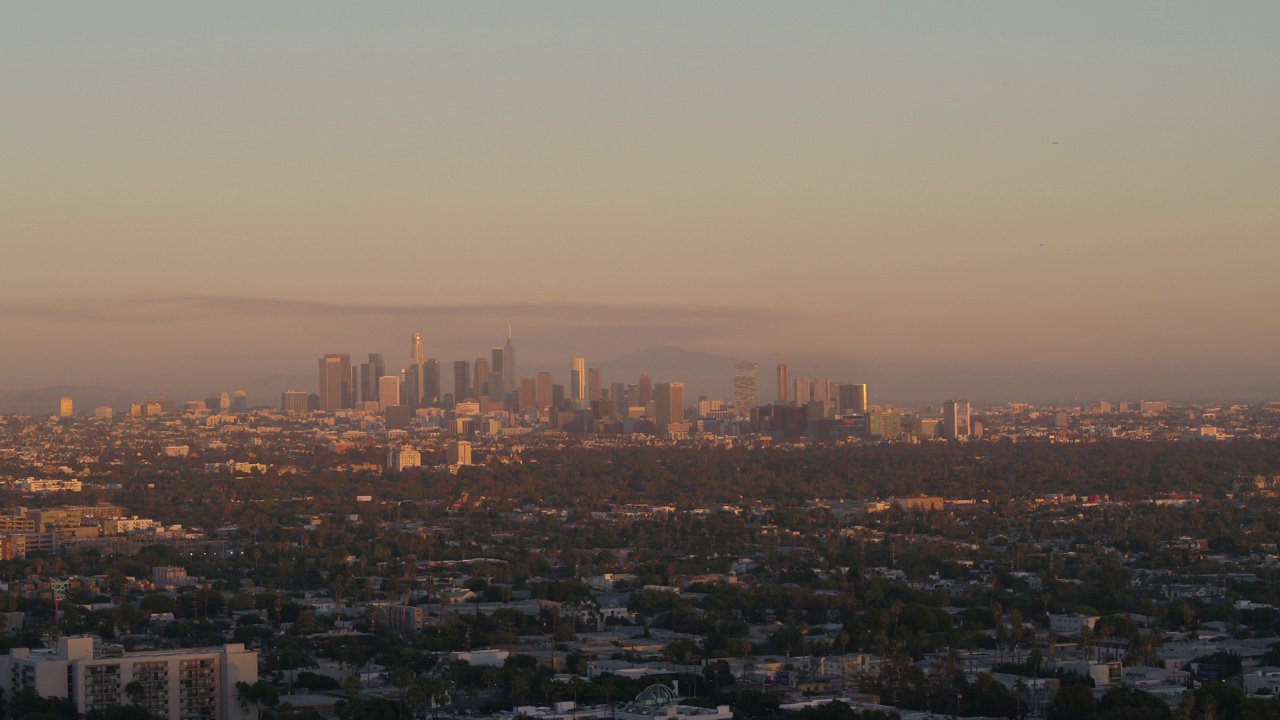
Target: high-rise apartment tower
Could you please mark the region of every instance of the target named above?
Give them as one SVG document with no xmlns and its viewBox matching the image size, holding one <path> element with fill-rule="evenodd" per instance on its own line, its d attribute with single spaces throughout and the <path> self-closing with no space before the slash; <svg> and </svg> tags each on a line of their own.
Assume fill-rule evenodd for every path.
<svg viewBox="0 0 1280 720">
<path fill-rule="evenodd" d="M 970 405 L 967 400 L 960 399 L 958 400 L 947 400 L 943 406 L 943 434 L 946 439 L 965 439 L 971 436 Z"/>
<path fill-rule="evenodd" d="M 351 372 L 351 360 L 349 354 L 327 354 L 319 360 L 319 382 L 320 410 L 327 412 L 334 412 L 338 410 L 351 407 L 352 403 Z"/>
<path fill-rule="evenodd" d="M 570 389 L 570 400 L 584 401 L 587 393 L 587 380 L 585 362 L 584 358 L 572 358 L 571 368 Z"/>
<path fill-rule="evenodd" d="M 753 362 L 741 361 L 735 363 L 733 385 L 734 402 L 738 413 L 748 413 L 753 409 L 759 406 L 759 386 L 760 382 L 759 365 Z"/>
</svg>

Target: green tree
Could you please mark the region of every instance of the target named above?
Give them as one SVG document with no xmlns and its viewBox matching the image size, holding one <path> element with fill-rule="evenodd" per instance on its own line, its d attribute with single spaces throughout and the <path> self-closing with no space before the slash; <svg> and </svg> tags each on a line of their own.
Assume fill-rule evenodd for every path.
<svg viewBox="0 0 1280 720">
<path fill-rule="evenodd" d="M 66 698 L 43 698 L 28 689 L 17 693 L 8 706 L 8 717 L 14 720 L 78 720 L 79 714 L 74 703 Z"/>
<path fill-rule="evenodd" d="M 84 716 L 84 720 L 155 720 L 143 706 L 133 704 L 117 705 L 119 704 L 100 709 L 92 710 Z"/>
<path fill-rule="evenodd" d="M 1062 686 L 1056 695 L 1046 714 L 1047 720 L 1087 720 L 1098 708 L 1097 702 L 1094 698 L 1092 688 L 1083 684 L 1076 683 Z"/>
</svg>

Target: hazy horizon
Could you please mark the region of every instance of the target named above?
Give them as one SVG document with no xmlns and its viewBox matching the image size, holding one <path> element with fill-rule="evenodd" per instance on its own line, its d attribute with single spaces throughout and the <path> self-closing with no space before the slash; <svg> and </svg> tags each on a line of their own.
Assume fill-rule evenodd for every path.
<svg viewBox="0 0 1280 720">
<path fill-rule="evenodd" d="M 786 316 L 773 312 L 730 312 L 718 307 L 654 314 L 652 309 L 566 307 L 435 307 L 436 326 L 454 327 L 458 335 L 435 335 L 420 324 L 427 356 L 440 360 L 445 388 L 451 387 L 452 361 L 485 357 L 506 338 L 506 327 L 497 328 L 498 316 L 520 318 L 513 326 L 518 365 L 523 375 L 550 369 L 558 382 L 567 382 L 570 357 L 585 356 L 590 366 L 606 366 L 604 382 L 634 382 L 640 371 L 650 372 L 655 381 L 685 381 L 692 399 L 699 394 L 730 398 L 733 360 L 760 362 L 762 400 L 769 402 L 775 393 L 775 364 L 786 361 L 792 378 L 825 376 L 835 381 L 869 383 L 873 402 L 903 405 L 936 404 L 949 397 L 966 397 L 978 403 L 1022 402 L 1057 403 L 1151 399 L 1182 401 L 1268 401 L 1280 398 L 1280 377 L 1270 366 L 1242 367 L 1230 373 L 1202 366 L 1131 368 L 1068 362 L 1023 363 L 966 357 L 951 359 L 928 351 L 903 359 L 869 353 L 867 357 L 730 350 L 765 323 L 787 323 Z M 350 353 L 357 364 L 371 352 L 383 352 L 389 371 L 408 365 L 410 334 L 398 332 L 420 308 L 400 307 L 378 309 L 267 303 L 251 312 L 228 300 L 239 323 L 239 334 L 201 343 L 210 320 L 175 309 L 185 304 L 168 297 L 162 304 L 167 313 L 147 318 L 115 317 L 103 307 L 93 313 L 118 333 L 137 325 L 131 332 L 173 338 L 176 344 L 200 349 L 183 354 L 121 355 L 120 361 L 77 372 L 77 358 L 64 358 L 66 375 L 49 366 L 44 382 L 0 387 L 0 391 L 43 389 L 58 386 L 95 387 L 174 395 L 193 400 L 283 377 L 304 379 L 275 388 L 314 390 L 316 359 L 325 352 Z M 610 369 L 620 357 L 660 357 L 654 364 L 630 363 L 628 374 L 620 376 Z M 341 327 L 346 334 L 324 340 L 332 327 Z M 263 403 L 273 398 L 251 389 L 251 395 Z M 210 299 L 186 299 L 202 308 Z M 284 347 L 263 341 L 269 335 Z"/>
<path fill-rule="evenodd" d="M 727 357 L 839 368 L 907 401 L 952 396 L 1113 397 L 1122 384 L 1171 398 L 1280 399 L 1279 300 L 1270 285 L 1279 260 L 1280 96 L 1271 89 L 1280 73 L 1280 4 L 1156 3 L 810 3 L 268 4 L 232 2 L 209 6 L 139 4 L 15 5 L 0 31 L 0 123 L 0 234 L 7 250 L 0 271 L 0 391 L 55 386 L 200 388 L 278 374 L 311 374 L 319 354 L 382 352 L 398 368 L 416 331 L 442 363 L 485 355 L 514 326 L 519 364 L 549 365 L 670 346 Z"/>
</svg>

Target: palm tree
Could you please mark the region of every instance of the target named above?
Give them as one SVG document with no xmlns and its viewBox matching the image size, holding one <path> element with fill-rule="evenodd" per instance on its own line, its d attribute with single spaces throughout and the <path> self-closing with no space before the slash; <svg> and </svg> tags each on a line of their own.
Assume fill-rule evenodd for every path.
<svg viewBox="0 0 1280 720">
<path fill-rule="evenodd" d="M 407 688 L 407 698 L 411 707 L 417 708 L 420 707 L 425 711 L 427 702 L 432 698 L 432 681 L 428 678 L 418 678 Z"/>
<path fill-rule="evenodd" d="M 577 708 L 579 692 L 586 686 L 581 676 L 575 674 L 574 676 L 570 678 L 568 685 L 573 694 L 575 708 Z"/>
<path fill-rule="evenodd" d="M 386 678 L 389 683 L 400 691 L 400 697 L 397 706 L 397 716 L 402 717 L 405 700 L 406 690 L 413 685 L 416 678 L 413 672 L 406 667 L 401 666 L 387 674 Z"/>
</svg>

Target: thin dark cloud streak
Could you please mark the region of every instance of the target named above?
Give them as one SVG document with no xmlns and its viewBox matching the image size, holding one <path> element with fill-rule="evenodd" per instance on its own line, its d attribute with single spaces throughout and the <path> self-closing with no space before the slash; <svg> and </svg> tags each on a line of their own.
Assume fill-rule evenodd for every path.
<svg viewBox="0 0 1280 720">
<path fill-rule="evenodd" d="M 0 319 L 51 322 L 104 322 L 137 325 L 189 322 L 212 317 L 283 317 L 317 319 L 370 318 L 407 318 L 437 321 L 505 321 L 600 326 L 643 324 L 656 327 L 758 328 L 783 326 L 795 320 L 791 313 L 776 309 L 706 306 L 677 306 L 556 303 L 468 304 L 366 304 L 233 296 L 166 293 L 37 302 L 0 302 Z"/>
</svg>

